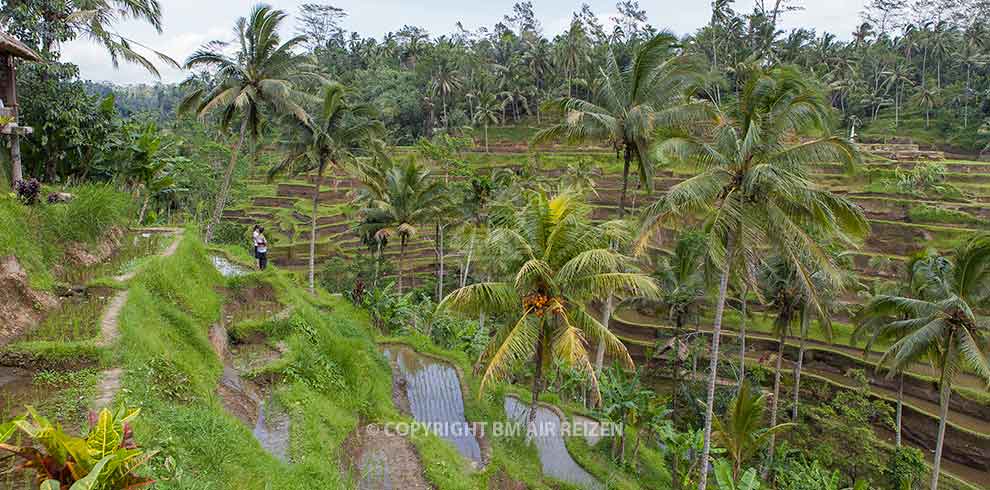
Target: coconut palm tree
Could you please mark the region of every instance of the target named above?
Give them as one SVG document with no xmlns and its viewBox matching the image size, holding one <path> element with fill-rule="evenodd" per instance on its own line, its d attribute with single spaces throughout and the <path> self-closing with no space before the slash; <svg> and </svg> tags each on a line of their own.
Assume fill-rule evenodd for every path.
<svg viewBox="0 0 990 490">
<path fill-rule="evenodd" d="M 940 102 L 941 91 L 937 87 L 931 86 L 921 86 L 918 90 L 914 98 L 916 103 L 925 107 L 925 125 L 926 129 L 930 127 L 930 117 L 931 113 Z"/>
<path fill-rule="evenodd" d="M 445 128 L 449 128 L 449 121 L 447 107 L 447 102 L 453 92 L 460 89 L 463 83 L 460 72 L 449 62 L 443 62 L 437 67 L 435 72 L 431 79 L 430 86 L 430 91 L 436 96 L 441 97 L 443 118 Z"/>
<path fill-rule="evenodd" d="M 972 237 L 945 256 L 932 251 L 914 262 L 912 291 L 916 297 L 885 295 L 875 296 L 864 308 L 871 317 L 883 315 L 889 321 L 877 320 L 873 326 L 883 334 L 899 338 L 881 357 L 879 365 L 890 367 L 891 372 L 904 371 L 912 362 L 923 360 L 930 362 L 939 369 L 939 422 L 930 489 L 937 490 L 948 410 L 954 376 L 962 369 L 967 368 L 990 383 L 990 316 L 985 316 L 986 309 L 990 304 L 990 234 L 981 234 Z"/>
<path fill-rule="evenodd" d="M 674 336 L 669 347 L 673 350 L 674 368 L 674 395 L 672 399 L 672 412 L 675 418 L 678 414 L 678 403 L 681 385 L 680 353 L 685 342 L 682 338 L 684 327 L 692 314 L 696 314 L 704 302 L 708 284 L 706 269 L 706 238 L 703 233 L 688 232 L 679 236 L 673 252 L 670 256 L 659 259 L 654 274 L 660 290 L 659 300 L 667 311 L 668 318 L 673 322 L 675 329 Z"/>
<path fill-rule="evenodd" d="M 307 119 L 306 113 L 296 100 L 302 96 L 295 89 L 292 81 L 299 77 L 316 76 L 293 50 L 305 41 L 301 36 L 282 42 L 279 32 L 280 26 L 287 16 L 286 12 L 261 4 L 253 8 L 249 17 L 241 17 L 236 24 L 235 31 L 237 35 L 236 50 L 232 55 L 226 52 L 231 43 L 223 41 L 214 41 L 203 46 L 186 59 L 185 69 L 210 69 L 215 73 L 216 83 L 208 87 L 198 87 L 186 95 L 179 108 L 180 113 L 193 113 L 204 119 L 211 114 L 218 113 L 217 122 L 222 130 L 227 130 L 236 118 L 240 117 L 240 131 L 231 148 L 231 154 L 216 201 L 213 213 L 205 231 L 205 239 L 208 243 L 212 238 L 214 228 L 220 219 L 227 200 L 234 170 L 245 139 L 249 134 L 256 147 L 264 109 L 271 109 L 276 115 L 290 114 L 300 120 Z"/>
<path fill-rule="evenodd" d="M 749 460 L 759 451 L 765 447 L 772 436 L 796 425 L 792 423 L 774 425 L 773 421 L 767 429 L 761 428 L 764 419 L 766 407 L 766 395 L 752 390 L 749 382 L 744 382 L 729 406 L 724 418 L 717 418 L 713 421 L 714 425 L 714 436 L 721 446 L 726 449 L 726 453 L 732 461 L 732 476 L 734 480 L 739 478 L 742 467 Z"/>
<path fill-rule="evenodd" d="M 541 192 L 530 191 L 525 205 L 493 222 L 488 245 L 509 272 L 503 281 L 472 284 L 450 293 L 439 306 L 474 315 L 480 312 L 504 315 L 512 320 L 501 327 L 479 359 L 484 371 L 480 387 L 482 392 L 492 383 L 506 379 L 515 367 L 530 361 L 533 368 L 531 424 L 535 421 L 536 407 L 543 385 L 545 369 L 557 362 L 588 374 L 593 400 L 600 400 L 598 382 L 588 351 L 590 345 L 603 340 L 610 355 L 630 369 L 634 365 L 623 344 L 589 313 L 585 305 L 596 299 L 622 291 L 631 291 L 641 296 L 656 292 L 654 283 L 642 273 L 624 272 L 632 267 L 632 259 L 613 250 L 601 227 L 590 224 L 588 206 L 579 202 L 577 194 L 566 192 L 550 197 Z"/>
<path fill-rule="evenodd" d="M 438 204 L 442 199 L 443 190 L 442 181 L 433 177 L 429 168 L 420 165 L 412 158 L 401 164 L 395 164 L 386 158 L 379 158 L 372 162 L 360 162 L 357 177 L 361 182 L 362 188 L 359 192 L 358 200 L 364 207 L 359 211 L 363 217 L 362 226 L 367 235 L 374 236 L 379 243 L 386 242 L 391 236 L 398 236 L 400 247 L 397 293 L 402 294 L 404 284 L 405 260 L 406 249 L 410 240 L 417 235 L 417 227 L 430 222 L 438 211 Z"/>
<path fill-rule="evenodd" d="M 475 124 L 481 124 L 484 129 L 484 141 L 486 154 L 489 150 L 488 137 L 488 129 L 490 124 L 501 124 L 500 111 L 504 105 L 499 103 L 496 95 L 491 93 L 484 93 L 478 98 L 478 102 L 473 117 Z"/>
<path fill-rule="evenodd" d="M 878 341 L 895 343 L 903 337 L 902 333 L 887 327 L 891 323 L 905 318 L 894 316 L 889 303 L 874 301 L 883 294 L 875 294 L 873 300 L 864 305 L 852 319 L 856 326 L 849 342 L 853 345 L 865 340 L 863 348 L 865 357 Z M 905 269 L 906 273 L 902 280 L 896 283 L 893 289 L 896 296 L 918 299 L 915 286 L 919 284 L 915 275 L 918 263 L 928 255 L 923 252 L 912 257 Z M 895 444 L 899 447 L 902 441 L 902 427 L 904 371 L 895 371 L 898 378 L 898 391 L 895 410 Z"/>
<path fill-rule="evenodd" d="M 533 139 L 534 144 L 560 139 L 578 142 L 591 141 L 610 144 L 623 159 L 623 186 L 619 204 L 620 217 L 624 216 L 630 169 L 635 164 L 640 183 L 652 193 L 655 161 L 652 157 L 651 146 L 656 128 L 667 121 L 681 116 L 687 90 L 697 79 L 697 72 L 686 57 L 675 56 L 674 48 L 677 38 L 664 31 L 640 45 L 628 67 L 621 67 L 618 54 L 610 50 L 600 74 L 600 91 L 587 99 L 566 96 L 546 104 L 564 114 L 562 122 L 537 132 Z"/>
<path fill-rule="evenodd" d="M 329 166 L 338 167 L 355 162 L 358 156 L 380 146 L 380 140 L 385 134 L 384 124 L 372 118 L 377 117 L 377 111 L 369 105 L 351 103 L 347 100 L 345 87 L 338 83 L 330 83 L 322 89 L 322 104 L 318 113 L 301 120 L 295 117 L 288 118 L 289 138 L 283 145 L 285 158 L 269 170 L 268 179 L 285 172 L 296 176 L 316 171 L 316 176 L 312 199 L 311 228 L 309 250 L 309 288 L 311 293 L 315 293 L 315 263 L 320 194 L 325 172 Z"/>
<path fill-rule="evenodd" d="M 777 67 L 769 70 L 754 69 L 742 74 L 743 85 L 737 103 L 714 109 L 710 121 L 666 129 L 657 151 L 677 164 L 692 165 L 699 169 L 699 174 L 673 187 L 660 199 L 646 209 L 636 249 L 641 252 L 653 236 L 669 222 L 705 218 L 710 237 L 709 248 L 714 262 L 720 267 L 719 291 L 715 307 L 702 458 L 703 467 L 707 466 L 710 449 L 711 424 L 722 322 L 729 280 L 735 263 L 757 264 L 757 253 L 768 246 L 792 262 L 806 288 L 810 291 L 812 270 L 833 270 L 827 254 L 813 237 L 837 237 L 847 240 L 867 234 L 869 227 L 861 209 L 845 198 L 820 188 L 812 182 L 810 167 L 816 164 L 839 161 L 852 168 L 859 159 L 855 147 L 844 138 L 828 135 L 829 107 L 819 87 L 794 68 Z M 707 471 L 702 471 L 699 490 L 707 488 Z M 801 142 L 794 135 L 806 135 L 812 138 Z"/>
</svg>

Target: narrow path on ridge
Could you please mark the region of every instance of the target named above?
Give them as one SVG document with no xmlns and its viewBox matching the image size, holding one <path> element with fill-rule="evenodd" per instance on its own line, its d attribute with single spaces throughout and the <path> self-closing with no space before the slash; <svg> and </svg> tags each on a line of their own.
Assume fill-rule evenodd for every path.
<svg viewBox="0 0 990 490">
<path fill-rule="evenodd" d="M 98 347 L 105 348 L 109 347 L 115 343 L 119 336 L 119 317 L 128 297 L 129 292 L 126 288 L 117 292 L 102 315 L 100 324 L 101 328 L 100 336 L 96 343 Z M 93 403 L 93 409 L 99 410 L 110 406 L 114 397 L 121 386 L 122 368 L 114 367 L 103 371 L 96 392 Z M 142 228 L 134 231 L 143 231 L 151 233 L 166 233 L 173 236 L 172 242 L 157 256 L 162 257 L 170 257 L 177 251 L 183 237 L 184 230 L 180 228 Z M 131 280 L 140 270 L 136 269 L 112 278 L 119 282 L 125 283 Z"/>
</svg>

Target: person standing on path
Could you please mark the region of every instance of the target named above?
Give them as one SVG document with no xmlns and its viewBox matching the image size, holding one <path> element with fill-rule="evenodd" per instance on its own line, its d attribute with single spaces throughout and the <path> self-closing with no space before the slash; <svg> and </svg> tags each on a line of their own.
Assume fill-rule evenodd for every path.
<svg viewBox="0 0 990 490">
<path fill-rule="evenodd" d="M 253 225 L 252 235 L 253 253 L 253 257 L 257 259 L 258 249 L 257 245 L 261 227 L 257 224 Z"/>
<path fill-rule="evenodd" d="M 258 233 L 255 238 L 256 256 L 258 260 L 258 264 L 259 270 L 265 270 L 267 266 L 267 258 L 268 246 L 263 227 L 258 227 Z"/>
</svg>

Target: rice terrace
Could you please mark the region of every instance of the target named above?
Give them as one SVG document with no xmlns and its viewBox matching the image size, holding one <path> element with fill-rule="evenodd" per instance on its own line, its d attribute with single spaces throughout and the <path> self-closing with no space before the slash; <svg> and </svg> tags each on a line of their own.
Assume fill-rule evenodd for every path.
<svg viewBox="0 0 990 490">
<path fill-rule="evenodd" d="M 305 490 L 990 490 L 990 2 L 983 0 L 802 0 L 450 2 L 107 0 L 0 0 L 0 490 Z"/>
</svg>

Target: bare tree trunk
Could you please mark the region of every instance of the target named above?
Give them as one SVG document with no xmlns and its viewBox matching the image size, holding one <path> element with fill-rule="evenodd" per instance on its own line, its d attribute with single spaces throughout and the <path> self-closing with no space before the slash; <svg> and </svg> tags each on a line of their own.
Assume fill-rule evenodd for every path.
<svg viewBox="0 0 990 490">
<path fill-rule="evenodd" d="M 406 245 L 406 238 L 403 236 L 400 240 L 400 255 L 399 260 L 398 283 L 398 293 L 401 295 L 403 291 L 404 264 Z"/>
<path fill-rule="evenodd" d="M 444 226 L 437 222 L 436 227 L 436 241 L 435 245 L 438 262 L 437 281 L 436 293 L 437 297 L 436 301 L 439 303 L 443 298 L 444 288 L 445 263 L 444 262 Z"/>
<path fill-rule="evenodd" d="M 485 151 L 487 154 L 490 150 L 489 149 L 488 124 L 487 120 L 484 125 L 484 133 Z"/>
<path fill-rule="evenodd" d="M 238 140 L 231 149 L 231 155 L 230 160 L 224 174 L 224 179 L 219 193 L 217 197 L 213 214 L 207 225 L 205 236 L 205 242 L 209 243 L 212 241 L 214 229 L 221 219 L 222 213 L 225 206 L 231 184 L 233 174 L 237 161 L 239 153 L 244 141 L 247 131 L 247 118 L 242 123 Z"/>
<path fill-rule="evenodd" d="M 624 151 L 623 180 L 622 189 L 620 197 L 619 210 L 619 217 L 622 218 L 625 214 L 625 210 L 627 194 L 629 173 L 631 161 L 631 150 L 628 144 Z"/>
<path fill-rule="evenodd" d="M 538 400 L 541 389 L 543 369 L 543 350 L 544 348 L 542 334 L 538 342 L 535 357 L 535 371 L 532 388 L 532 398 L 528 420 L 528 430 L 527 441 L 533 435 L 535 435 L 535 425 L 538 406 Z"/>
<path fill-rule="evenodd" d="M 943 366 L 940 382 L 940 399 L 939 422 L 934 458 L 931 485 L 931 490 L 937 490 L 939 479 L 946 424 L 951 393 L 951 381 L 947 375 L 946 368 Z"/>
<path fill-rule="evenodd" d="M 740 356 L 739 360 L 740 364 L 740 371 L 738 389 L 740 391 L 745 380 L 746 370 L 746 337 L 748 284 L 744 288 L 743 292 L 741 310 L 741 319 L 739 335 L 740 341 Z"/>
<path fill-rule="evenodd" d="M 704 440 L 700 463 L 700 472 L 699 490 L 706 490 L 708 478 L 708 464 L 711 448 L 711 440 L 712 422 L 715 397 L 715 388 L 718 372 L 719 350 L 722 322 L 735 244 L 735 233 L 730 231 L 726 246 L 726 264 L 721 276 L 712 334 L 712 343 L 710 357 L 710 370 L 707 389 L 707 397 L 705 415 Z"/>
<path fill-rule="evenodd" d="M 321 162 L 318 172 L 312 199 L 311 232 L 309 247 L 309 257 L 308 261 L 309 273 L 308 277 L 310 293 L 315 295 L 315 263 L 317 232 L 317 226 L 319 214 L 319 204 L 321 188 L 323 180 L 323 174 L 325 170 L 325 165 Z"/>
<path fill-rule="evenodd" d="M 149 192 L 145 197 L 143 201 L 142 206 L 139 213 L 139 218 L 138 223 L 139 225 L 143 224 L 144 219 L 149 201 L 151 196 Z"/>
<path fill-rule="evenodd" d="M 792 422 L 797 422 L 799 413 L 800 387 L 801 377 L 803 365 L 803 359 L 806 347 L 806 340 L 808 335 L 809 321 L 809 305 L 805 305 L 802 312 L 801 325 L 801 336 L 798 357 L 794 372 L 794 388 L 792 414 Z"/>
<path fill-rule="evenodd" d="M 777 358 L 776 360 L 773 397 L 771 401 L 771 407 L 769 428 L 777 425 L 777 416 L 780 394 L 782 363 L 786 342 L 786 335 L 782 334 L 779 339 Z M 765 480 L 773 463 L 773 457 L 775 449 L 775 434 L 771 434 L 770 438 L 767 463 L 763 470 L 762 475 Z"/>
<path fill-rule="evenodd" d="M 605 304 L 603 305 L 602 320 L 602 325 L 608 330 L 613 307 L 613 297 L 610 293 L 607 297 Z M 595 365 L 596 373 L 600 374 L 603 368 L 605 345 L 604 340 L 600 340 L 597 347 Z"/>
<path fill-rule="evenodd" d="M 20 136 L 13 132 L 10 136 L 10 141 L 11 149 L 10 149 L 12 168 L 10 186 L 15 186 L 17 182 L 23 180 L 23 172 L 20 142 Z"/>
<path fill-rule="evenodd" d="M 898 377 L 898 391 L 896 405 L 895 434 L 895 443 L 897 447 L 901 447 L 902 433 L 902 417 L 903 399 L 904 377 L 902 373 Z"/>
</svg>

